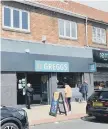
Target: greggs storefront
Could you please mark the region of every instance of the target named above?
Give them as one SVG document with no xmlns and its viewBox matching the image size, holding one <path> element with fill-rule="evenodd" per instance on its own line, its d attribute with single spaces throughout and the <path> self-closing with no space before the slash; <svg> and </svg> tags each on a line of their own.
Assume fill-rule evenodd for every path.
<svg viewBox="0 0 108 129">
<path fill-rule="evenodd" d="M 78 83 L 82 83 L 85 79 L 88 80 L 89 88 L 89 94 L 91 94 L 92 93 L 94 88 L 93 83 L 93 74 L 96 70 L 93 60 L 92 51 L 91 49 L 83 48 L 68 47 L 64 46 L 47 44 L 33 43 L 32 43 L 25 41 L 18 41 L 6 39 L 2 39 L 2 43 L 1 60 L 1 97 L 2 97 L 1 101 L 2 105 L 20 105 L 25 104 L 25 89 L 27 85 L 27 83 L 31 83 L 32 86 L 34 90 L 32 101 L 33 104 L 48 104 L 50 103 L 52 98 L 53 92 L 57 91 L 58 88 L 62 88 L 65 81 L 68 81 L 71 87 L 74 89 Z M 73 95 L 77 93 L 75 92 L 74 91 Z"/>
</svg>

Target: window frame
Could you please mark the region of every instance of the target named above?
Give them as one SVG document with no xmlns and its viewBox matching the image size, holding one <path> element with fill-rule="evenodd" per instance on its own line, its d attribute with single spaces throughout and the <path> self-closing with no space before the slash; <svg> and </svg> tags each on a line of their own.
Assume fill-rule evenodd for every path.
<svg viewBox="0 0 108 129">
<path fill-rule="evenodd" d="M 20 25 L 21 21 L 20 20 L 23 20 L 21 19 L 20 19 L 21 15 L 20 17 L 21 13 L 20 12 L 22 12 L 17 9 L 12 9 L 12 14 L 11 12 L 12 16 L 11 15 L 12 19 L 12 28 L 19 29 L 21 29 L 21 23 Z M 14 18 L 13 13 L 14 15 L 14 10 L 17 11 L 19 11 L 19 24 L 19 28 L 15 27 L 14 26 L 14 21 L 13 20 Z"/>
<path fill-rule="evenodd" d="M 66 20 L 64 22 L 64 28 L 65 32 L 64 30 L 65 34 L 64 32 L 64 37 L 68 38 L 72 38 L 71 37 L 71 22 Z M 70 27 L 69 29 L 70 33 L 69 31 L 70 35 L 70 36 L 67 36 L 66 31 L 66 25 L 68 22 Z"/>
<path fill-rule="evenodd" d="M 12 20 L 11 10 L 12 9 L 7 6 L 3 6 L 2 9 L 2 26 L 3 28 L 7 28 L 11 29 L 13 27 L 4 25 L 4 8 L 9 8 L 10 10 L 10 15 Z M 11 22 L 10 20 L 10 24 L 11 26 Z"/>
<path fill-rule="evenodd" d="M 58 19 L 58 29 L 59 33 L 59 37 L 65 39 L 77 40 L 78 38 L 78 27 L 77 22 L 73 21 L 66 20 L 62 19 Z M 60 34 L 60 26 L 59 25 L 60 23 L 59 22 L 62 21 L 64 22 L 64 36 Z M 66 36 L 66 22 L 69 22 L 70 24 L 70 36 Z M 72 27 L 72 23 L 75 23 L 76 32 L 75 36 L 76 34 L 76 37 L 72 37 L 72 29 L 71 31 Z"/>
<path fill-rule="evenodd" d="M 30 12 L 25 10 L 20 9 L 8 6 L 3 5 L 2 8 L 2 28 L 5 29 L 16 31 L 26 32 L 30 32 Z M 10 26 L 8 26 L 4 25 L 4 8 L 9 8 L 10 9 L 11 21 L 9 22 L 11 22 Z M 13 22 L 13 10 L 19 11 L 19 28 L 14 27 Z M 28 22 L 27 20 L 28 24 L 28 29 L 22 29 L 22 12 L 26 12 L 28 15 Z"/>
<path fill-rule="evenodd" d="M 58 19 L 58 25 L 59 37 L 63 37 L 63 35 L 60 34 L 60 26 L 59 25 L 61 20 L 62 22 L 62 19 Z M 63 25 L 64 29 L 65 28 L 65 24 L 64 22 Z M 65 29 L 64 30 L 64 34 L 65 36 Z"/>
<path fill-rule="evenodd" d="M 72 36 L 71 34 L 72 39 L 73 39 L 77 40 L 78 38 L 78 26 L 77 22 L 75 22 L 71 21 L 71 26 L 72 28 L 72 23 L 75 23 L 76 31 L 76 38 L 72 37 Z M 72 34 L 72 30 L 70 33 Z"/>
<path fill-rule="evenodd" d="M 94 26 L 92 26 L 92 42 L 98 44 L 102 45 L 106 45 L 107 43 L 107 33 L 105 28 L 98 27 Z M 97 33 L 98 34 L 97 30 L 100 29 L 100 33 L 101 37 L 100 35 L 101 39 L 101 42 L 99 42 L 98 41 Z M 105 32 L 105 42 L 102 42 L 103 41 L 102 36 L 102 28 Z M 96 34 L 95 39 L 97 40 L 94 40 L 93 28 L 94 28 L 96 29 L 95 36 Z"/>
</svg>

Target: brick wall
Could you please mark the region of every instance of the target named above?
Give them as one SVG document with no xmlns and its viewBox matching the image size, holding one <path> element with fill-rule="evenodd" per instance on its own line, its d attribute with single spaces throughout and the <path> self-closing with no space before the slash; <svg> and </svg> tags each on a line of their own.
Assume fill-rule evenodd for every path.
<svg viewBox="0 0 108 129">
<path fill-rule="evenodd" d="M 42 9 L 32 7 L 13 2 L 4 2 L 3 4 L 11 6 L 22 9 L 24 9 L 30 12 L 30 33 L 27 33 L 12 31 L 2 29 L 1 33 L 2 37 L 7 38 L 15 39 L 28 40 L 33 41 L 37 41 L 41 42 L 43 34 L 44 35 L 45 35 L 47 39 L 47 42 L 50 43 L 56 44 L 69 45 L 82 46 L 86 45 L 85 34 L 85 21 L 81 19 L 59 14 L 52 12 L 47 11 Z M 76 40 L 63 39 L 59 38 L 58 29 L 58 20 L 59 18 L 63 18 L 63 19 L 76 21 L 78 24 L 78 39 Z M 92 43 L 92 23 L 89 23 L 88 26 L 88 42 L 89 46 L 97 47 L 108 48 L 108 30 L 107 33 L 107 46 L 103 45 L 99 45 Z M 0 16 L 0 23 L 1 21 L 1 14 Z"/>
<path fill-rule="evenodd" d="M 85 28 L 84 21 L 80 19 L 76 18 L 69 17 L 64 15 L 58 14 L 52 12 L 46 11 L 42 9 L 36 8 L 36 9 L 32 7 L 32 8 L 29 6 L 24 6 L 24 7 L 20 4 L 17 3 L 11 4 L 9 2 L 5 2 L 5 4 L 10 6 L 16 7 L 22 9 L 24 8 L 25 9 L 29 11 L 30 11 L 30 33 L 26 33 L 13 31 L 11 29 L 11 31 L 3 29 L 2 28 L 2 32 L 1 30 L 2 37 L 6 38 L 19 39 L 26 40 L 37 41 L 41 41 L 42 39 L 42 35 L 45 35 L 48 43 L 53 43 L 58 44 L 69 45 L 84 46 L 85 42 Z M 78 22 L 78 40 L 61 39 L 59 38 L 58 29 L 58 19 L 61 18 L 62 18 L 75 21 Z"/>
</svg>

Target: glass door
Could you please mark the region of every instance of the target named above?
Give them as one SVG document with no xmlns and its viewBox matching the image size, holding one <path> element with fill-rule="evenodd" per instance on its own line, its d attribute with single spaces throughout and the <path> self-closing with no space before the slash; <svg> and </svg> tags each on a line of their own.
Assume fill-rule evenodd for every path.
<svg viewBox="0 0 108 129">
<path fill-rule="evenodd" d="M 48 99 L 49 97 L 48 92 L 49 94 L 48 90 L 49 84 L 48 85 L 49 81 L 49 76 L 47 74 L 43 74 L 41 77 L 41 104 L 48 104 Z"/>
<path fill-rule="evenodd" d="M 26 95 L 25 91 L 26 83 L 27 85 L 26 78 L 26 73 L 17 73 L 17 104 L 21 105 L 24 104 L 25 104 L 25 93 Z"/>
</svg>

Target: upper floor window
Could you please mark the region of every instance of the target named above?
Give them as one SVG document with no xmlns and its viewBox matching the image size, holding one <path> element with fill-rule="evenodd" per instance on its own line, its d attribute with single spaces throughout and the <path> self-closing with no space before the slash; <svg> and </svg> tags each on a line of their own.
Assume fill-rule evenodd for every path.
<svg viewBox="0 0 108 129">
<path fill-rule="evenodd" d="M 22 10 L 18 9 L 5 6 L 3 8 L 3 28 L 13 29 L 17 30 L 26 31 L 30 31 L 30 21 L 29 12 Z"/>
<path fill-rule="evenodd" d="M 106 44 L 106 30 L 102 28 L 94 27 L 93 26 L 92 33 L 92 41 L 99 44 Z"/>
<path fill-rule="evenodd" d="M 75 22 L 65 20 L 59 19 L 59 36 L 64 38 L 73 39 L 77 39 L 77 23 Z"/>
</svg>

